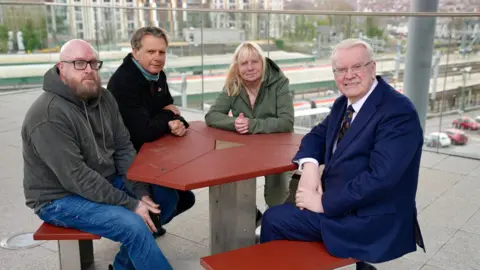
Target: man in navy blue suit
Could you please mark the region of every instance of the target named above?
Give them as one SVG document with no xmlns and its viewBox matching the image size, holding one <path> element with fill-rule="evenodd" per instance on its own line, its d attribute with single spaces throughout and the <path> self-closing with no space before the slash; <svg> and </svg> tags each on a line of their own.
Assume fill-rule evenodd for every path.
<svg viewBox="0 0 480 270">
<path fill-rule="evenodd" d="M 312 129 L 303 139 L 296 155 L 293 159 L 302 173 L 296 195 L 296 204 L 285 204 L 273 207 L 267 210 L 263 218 L 260 242 L 278 240 L 323 241 L 329 252 L 337 257 L 358 259 L 357 269 L 376 269 L 366 262 L 379 263 L 394 259 L 416 250 L 416 243 L 424 248 L 417 217 L 415 200 L 423 140 L 423 133 L 416 110 L 410 100 L 387 84 L 380 76 L 376 76 L 376 63 L 373 57 L 373 51 L 369 44 L 357 39 L 347 39 L 338 44 L 331 57 L 333 71 L 337 86 L 343 95 L 335 101 L 328 117 L 321 123 Z M 321 164 L 326 165 L 321 176 L 319 170 Z"/>
</svg>

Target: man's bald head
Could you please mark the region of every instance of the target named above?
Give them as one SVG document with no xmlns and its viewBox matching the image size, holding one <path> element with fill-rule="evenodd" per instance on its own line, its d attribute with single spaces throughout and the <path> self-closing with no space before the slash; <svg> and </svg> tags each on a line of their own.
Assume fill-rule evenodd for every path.
<svg viewBox="0 0 480 270">
<path fill-rule="evenodd" d="M 59 71 L 59 75 L 62 80 L 76 95 L 85 100 L 97 97 L 101 90 L 101 82 L 98 70 L 101 68 L 102 63 L 98 58 L 98 52 L 86 41 L 79 39 L 74 39 L 65 43 L 62 47 L 60 52 L 59 61 L 57 65 Z"/>
<path fill-rule="evenodd" d="M 87 55 L 92 54 L 97 58 L 98 58 L 98 52 L 94 49 L 92 45 L 84 40 L 80 39 L 73 39 L 67 42 L 61 47 L 60 52 L 59 60 L 61 61 L 72 60 L 72 58 L 79 57 L 83 57 Z"/>
</svg>

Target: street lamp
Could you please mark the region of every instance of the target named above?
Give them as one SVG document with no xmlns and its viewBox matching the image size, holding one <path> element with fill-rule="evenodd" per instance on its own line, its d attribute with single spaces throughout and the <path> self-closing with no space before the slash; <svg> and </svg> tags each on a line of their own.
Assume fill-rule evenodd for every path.
<svg viewBox="0 0 480 270">
<path fill-rule="evenodd" d="M 466 67 L 462 69 L 462 73 L 463 83 L 461 90 L 461 98 L 460 109 L 463 113 L 465 110 L 465 90 L 467 78 L 467 74 L 471 71 L 471 67 Z M 471 90 L 469 90 L 469 99 L 468 99 L 470 102 L 471 94 Z"/>
<path fill-rule="evenodd" d="M 455 76 L 455 74 L 458 69 L 457 67 L 453 67 L 452 70 L 454 73 L 454 75 L 452 77 L 452 83 L 455 79 L 456 74 Z"/>
<path fill-rule="evenodd" d="M 464 68 L 468 75 L 468 76 L 470 80 L 471 74 L 470 73 L 472 69 L 472 68 L 473 67 L 469 66 Z"/>
<path fill-rule="evenodd" d="M 468 80 L 469 79 L 471 78 L 471 74 L 470 73 L 472 69 L 472 67 L 470 66 L 466 67 L 464 69 L 468 76 Z M 470 86 L 468 94 L 468 100 L 467 104 L 470 105 L 471 103 L 472 94 L 472 90 Z M 464 84 L 466 84 L 466 79 L 464 79 Z"/>
</svg>

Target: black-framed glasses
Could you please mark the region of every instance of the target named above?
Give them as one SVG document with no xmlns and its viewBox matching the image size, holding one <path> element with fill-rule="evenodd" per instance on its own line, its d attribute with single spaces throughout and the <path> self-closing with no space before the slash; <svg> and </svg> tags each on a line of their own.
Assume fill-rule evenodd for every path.
<svg viewBox="0 0 480 270">
<path fill-rule="evenodd" d="M 60 61 L 64 63 L 69 63 L 73 64 L 75 69 L 78 70 L 84 70 L 87 68 L 87 64 L 89 64 L 92 70 L 98 70 L 102 67 L 103 63 L 103 61 L 94 60 L 90 61 L 80 60 L 75 60 L 71 61 Z"/>
<path fill-rule="evenodd" d="M 368 65 L 373 62 L 373 60 L 363 64 L 359 64 L 352 66 L 354 67 L 348 68 L 342 68 L 334 69 L 333 71 L 335 75 L 342 76 L 346 74 L 347 74 L 349 69 L 353 72 L 351 73 L 358 74 L 362 69 L 362 68 Z"/>
</svg>

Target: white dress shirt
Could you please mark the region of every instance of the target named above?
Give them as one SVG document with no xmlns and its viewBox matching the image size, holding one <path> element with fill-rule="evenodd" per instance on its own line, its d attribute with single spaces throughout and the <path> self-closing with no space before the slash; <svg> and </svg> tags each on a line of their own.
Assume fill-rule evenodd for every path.
<svg viewBox="0 0 480 270">
<path fill-rule="evenodd" d="M 375 79 L 368 93 L 360 99 L 357 102 L 352 104 L 350 100 L 349 99 L 346 106 L 352 105 L 354 112 L 352 118 L 351 123 L 353 123 L 354 119 L 361 109 L 363 105 L 369 96 L 373 91 L 379 82 Z M 319 162 L 316 159 L 308 157 L 307 158 L 303 158 L 297 161 L 293 161 L 299 164 L 298 169 L 301 172 L 303 168 L 303 164 L 307 162 L 311 162 L 317 164 L 315 165 L 319 166 Z M 337 144 L 337 140 L 335 140 L 332 152 L 334 152 L 336 148 Z"/>
</svg>

